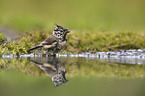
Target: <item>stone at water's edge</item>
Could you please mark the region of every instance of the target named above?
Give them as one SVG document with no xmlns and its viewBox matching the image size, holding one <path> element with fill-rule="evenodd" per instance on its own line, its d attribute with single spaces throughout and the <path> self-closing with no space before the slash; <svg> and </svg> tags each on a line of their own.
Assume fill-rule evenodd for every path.
<svg viewBox="0 0 145 96">
<path fill-rule="evenodd" d="M 64 54 L 56 54 L 57 57 L 63 57 L 61 56 L 66 57 L 79 57 L 94 58 L 123 58 L 121 57 L 130 58 L 138 58 L 145 59 L 145 49 L 129 49 L 131 50 L 126 50 L 114 51 L 104 52 L 90 53 L 73 54 L 66 54 L 68 53 Z M 33 53 L 29 54 L 22 54 L 18 57 L 41 57 L 43 55 L 41 54 L 43 53 L 39 52 L 34 54 Z M 4 58 L 10 58 L 17 57 L 15 54 L 7 54 L 5 53 L 1 56 Z"/>
<path fill-rule="evenodd" d="M 120 57 L 133 58 L 140 58 L 145 59 L 145 49 L 130 49 L 128 50 L 113 51 L 105 52 L 90 53 L 73 54 L 66 54 L 68 53 L 62 54 L 56 54 L 57 57 L 62 57 L 60 56 L 67 57 L 79 57 L 94 58 L 113 58 L 117 57 L 116 58 Z M 21 54 L 20 57 L 33 57 L 38 56 L 36 57 L 40 56 L 41 58 L 42 54 L 43 53 L 39 52 L 34 54 L 33 53 L 29 54 Z M 3 58 L 8 57 L 6 58 L 13 57 L 18 57 L 14 54 L 8 54 L 4 53 L 2 56 Z"/>
</svg>

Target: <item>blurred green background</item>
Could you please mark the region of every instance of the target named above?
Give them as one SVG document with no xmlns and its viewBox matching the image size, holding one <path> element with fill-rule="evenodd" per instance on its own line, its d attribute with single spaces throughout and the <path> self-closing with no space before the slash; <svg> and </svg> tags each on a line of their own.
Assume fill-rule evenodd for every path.
<svg viewBox="0 0 145 96">
<path fill-rule="evenodd" d="M 0 0 L 0 25 L 8 27 L 12 27 L 14 29 L 20 31 L 18 32 L 23 32 L 36 29 L 46 29 L 51 28 L 50 29 L 54 28 L 54 24 L 56 23 L 64 26 L 69 28 L 73 30 L 78 30 L 82 31 L 82 30 L 103 31 L 116 31 L 114 32 L 121 31 L 144 31 L 145 29 L 145 0 Z"/>
</svg>

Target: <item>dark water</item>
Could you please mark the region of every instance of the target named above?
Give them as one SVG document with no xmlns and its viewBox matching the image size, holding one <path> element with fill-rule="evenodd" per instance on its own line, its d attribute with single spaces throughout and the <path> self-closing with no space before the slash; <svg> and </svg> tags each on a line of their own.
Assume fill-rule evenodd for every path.
<svg viewBox="0 0 145 96">
<path fill-rule="evenodd" d="M 144 96 L 145 94 L 144 90 L 145 88 L 145 72 L 144 59 L 135 58 L 129 59 L 122 58 L 118 59 L 114 58 L 96 58 L 74 57 L 30 57 L 26 58 L 22 57 L 24 58 L 1 58 L 0 61 L 0 71 L 1 69 L 0 76 L 0 96 L 29 96 L 27 95 L 36 96 L 49 96 L 47 95 L 54 96 L 97 96 L 95 95 L 102 96 L 114 96 L 112 95 L 119 96 Z"/>
</svg>

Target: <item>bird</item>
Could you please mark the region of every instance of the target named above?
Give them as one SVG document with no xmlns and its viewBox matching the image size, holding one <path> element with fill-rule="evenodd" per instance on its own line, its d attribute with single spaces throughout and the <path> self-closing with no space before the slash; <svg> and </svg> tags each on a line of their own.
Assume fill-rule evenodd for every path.
<svg viewBox="0 0 145 96">
<path fill-rule="evenodd" d="M 26 51 L 28 52 L 28 53 L 33 50 L 40 48 L 42 48 L 46 50 L 48 54 L 48 56 L 55 56 L 56 54 L 57 53 L 61 51 L 65 46 L 67 42 L 67 37 L 66 39 L 67 33 L 69 33 L 71 32 L 67 29 L 69 28 L 64 28 L 61 26 L 56 24 L 55 23 L 56 27 L 53 32 L 54 33 L 50 35 L 42 42 L 40 44 L 33 47 Z"/>
</svg>

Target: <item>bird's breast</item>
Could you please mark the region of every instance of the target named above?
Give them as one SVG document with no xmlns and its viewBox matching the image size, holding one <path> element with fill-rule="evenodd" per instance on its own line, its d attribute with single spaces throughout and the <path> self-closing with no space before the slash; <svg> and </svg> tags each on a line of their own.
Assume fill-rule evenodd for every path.
<svg viewBox="0 0 145 96">
<path fill-rule="evenodd" d="M 62 48 L 66 45 L 66 41 L 61 41 L 60 43 L 59 41 L 58 47 Z"/>
</svg>

